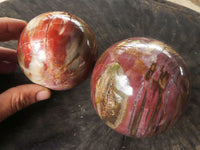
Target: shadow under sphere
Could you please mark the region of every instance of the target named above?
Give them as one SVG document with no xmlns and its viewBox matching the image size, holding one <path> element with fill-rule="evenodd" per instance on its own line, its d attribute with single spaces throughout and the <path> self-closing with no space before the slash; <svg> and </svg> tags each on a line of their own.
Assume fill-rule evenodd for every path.
<svg viewBox="0 0 200 150">
<path fill-rule="evenodd" d="M 47 149 L 50 150 L 58 149 L 97 150 L 130 150 L 134 149 L 143 150 L 147 149 L 152 150 L 199 149 L 200 141 L 199 137 L 200 133 L 200 119 L 198 119 L 200 115 L 200 91 L 199 93 L 200 85 L 200 19 L 199 14 L 185 8 L 160 0 L 83 0 L 72 1 L 58 0 L 37 0 L 33 1 L 21 0 L 10 0 L 0 4 L 0 16 L 5 16 L 22 19 L 28 21 L 41 13 L 53 11 L 64 11 L 69 12 L 83 19 L 89 25 L 96 35 L 99 54 L 99 56 L 110 46 L 116 42 L 131 37 L 142 36 L 157 39 L 169 45 L 181 55 L 185 61 L 190 72 L 192 83 L 192 89 L 190 102 L 187 110 L 180 121 L 170 130 L 158 136 L 145 139 L 128 138 L 119 134 L 107 127 L 97 115 L 92 105 L 90 94 L 90 76 L 86 80 L 74 88 L 70 90 L 58 92 L 53 92 L 52 98 L 47 101 L 35 104 L 17 113 L 4 121 L 0 125 L 0 149 L 7 150 L 13 149 L 18 150 L 41 150 Z M 6 76 L 0 75 L 1 92 L 13 86 L 29 83 L 30 82 L 19 69 L 12 75 Z M 15 42 L 4 42 L 1 46 L 16 48 Z"/>
</svg>

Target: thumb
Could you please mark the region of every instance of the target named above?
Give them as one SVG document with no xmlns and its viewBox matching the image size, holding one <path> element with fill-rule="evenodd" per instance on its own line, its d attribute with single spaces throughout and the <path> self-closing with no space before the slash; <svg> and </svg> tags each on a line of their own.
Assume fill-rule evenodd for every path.
<svg viewBox="0 0 200 150">
<path fill-rule="evenodd" d="M 48 99 L 50 96 L 50 90 L 41 86 L 34 84 L 26 84 L 28 85 L 23 85 L 19 86 L 9 89 L 0 95 L 0 121 L 4 120 L 4 119 L 18 111 L 32 104 L 42 100 Z"/>
</svg>

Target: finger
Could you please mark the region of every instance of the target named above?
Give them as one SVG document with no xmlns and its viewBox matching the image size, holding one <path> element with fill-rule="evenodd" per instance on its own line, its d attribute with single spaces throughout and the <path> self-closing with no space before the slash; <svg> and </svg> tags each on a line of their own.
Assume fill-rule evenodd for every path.
<svg viewBox="0 0 200 150">
<path fill-rule="evenodd" d="M 26 25 L 27 23 L 25 21 L 12 18 L 11 18 L 3 17 L 5 18 L 0 18 L 0 41 L 3 41 L 14 40 L 18 39 L 22 31 Z"/>
<path fill-rule="evenodd" d="M 50 96 L 50 90 L 41 86 L 33 84 L 29 84 L 27 85 L 23 85 L 12 88 L 6 91 L 0 95 L 0 107 L 1 105 L 0 114 L 0 121 L 4 120 L 4 119 L 18 111 L 32 104 L 42 100 L 48 99 Z"/>
<path fill-rule="evenodd" d="M 12 49 L 1 47 L 0 48 L 0 61 L 7 61 L 15 63 L 17 63 L 17 51 Z"/>
<path fill-rule="evenodd" d="M 9 74 L 15 71 L 17 65 L 18 64 L 9 62 L 5 61 L 2 61 L 4 62 L 0 62 L 0 74 Z"/>
</svg>

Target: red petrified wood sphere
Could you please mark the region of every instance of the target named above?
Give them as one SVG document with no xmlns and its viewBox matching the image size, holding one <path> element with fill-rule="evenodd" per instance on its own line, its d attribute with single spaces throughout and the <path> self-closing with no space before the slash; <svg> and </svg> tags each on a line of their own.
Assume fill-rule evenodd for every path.
<svg viewBox="0 0 200 150">
<path fill-rule="evenodd" d="M 20 38 L 18 45 L 18 58 L 19 64 L 27 77 L 33 82 L 55 90 L 63 90 L 68 89 L 73 87 L 79 83 L 86 78 L 89 73 L 92 69 L 94 63 L 97 57 L 97 52 L 95 36 L 89 27 L 84 21 L 77 17 L 69 13 L 63 12 L 52 12 L 48 13 L 45 13 L 38 16 L 31 20 L 23 31 Z"/>
<path fill-rule="evenodd" d="M 124 135 L 136 137 L 148 137 L 162 132 L 170 127 L 179 119 L 186 107 L 190 91 L 190 84 L 189 77 L 182 58 L 173 50 L 168 46 L 163 43 L 156 40 L 144 38 L 130 38 L 117 43 L 104 52 L 97 62 L 93 71 L 91 83 L 91 92 L 93 104 L 98 114 L 105 122 L 108 126 Z"/>
</svg>

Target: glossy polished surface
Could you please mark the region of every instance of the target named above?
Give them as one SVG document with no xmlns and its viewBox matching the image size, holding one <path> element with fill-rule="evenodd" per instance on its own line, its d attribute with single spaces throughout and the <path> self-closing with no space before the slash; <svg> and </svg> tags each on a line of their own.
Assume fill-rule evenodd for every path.
<svg viewBox="0 0 200 150">
<path fill-rule="evenodd" d="M 200 135 L 200 76 L 200 18 L 198 13 L 195 13 L 190 10 L 173 4 L 163 0 L 76 0 L 72 1 L 68 0 L 10 0 L 0 4 L 0 12 L 1 16 L 8 16 L 21 19 L 28 21 L 41 13 L 59 10 L 70 12 L 83 19 L 92 29 L 96 36 L 98 43 L 98 52 L 99 56 L 109 47 L 118 41 L 134 36 L 150 37 L 166 43 L 179 53 L 184 60 L 191 76 L 191 98 L 188 106 L 185 112 L 179 121 L 169 130 L 159 135 L 148 138 L 132 138 L 126 137 L 116 132 L 107 126 L 99 117 L 96 113 L 91 102 L 90 89 L 90 79 L 89 77 L 77 86 L 69 90 L 61 91 L 53 91 L 53 95 L 49 100 L 37 103 L 32 106 L 17 113 L 0 124 L 0 150 L 60 150 L 64 149 L 71 150 L 194 150 L 199 149 L 200 141 L 199 135 Z M 19 68 L 13 75 L 0 75 L 0 91 L 2 92 L 14 86 L 31 83 Z M 1 46 L 8 47 L 16 50 L 16 43 L 12 41 L 1 43 Z"/>
<path fill-rule="evenodd" d="M 86 78 L 91 70 L 96 59 L 97 55 L 96 42 L 95 37 L 93 33 L 89 27 L 84 21 L 77 17 L 69 13 L 63 12 L 51 12 L 42 14 L 36 17 L 30 21 L 24 30 L 19 41 L 18 46 L 18 57 L 19 63 L 22 69 L 28 78 L 33 82 L 55 90 L 63 90 L 72 88 Z"/>
<path fill-rule="evenodd" d="M 144 137 L 148 137 L 163 132 L 173 125 L 180 117 L 187 106 L 190 89 L 190 85 L 189 76 L 185 67 L 185 65 L 181 57 L 173 50 L 168 46 L 163 43 L 156 40 L 144 38 L 130 38 L 117 43 L 104 52 L 97 62 L 93 71 L 91 83 L 91 91 L 93 104 L 97 112 L 109 127 L 127 136 Z"/>
</svg>

